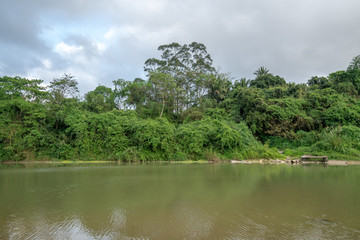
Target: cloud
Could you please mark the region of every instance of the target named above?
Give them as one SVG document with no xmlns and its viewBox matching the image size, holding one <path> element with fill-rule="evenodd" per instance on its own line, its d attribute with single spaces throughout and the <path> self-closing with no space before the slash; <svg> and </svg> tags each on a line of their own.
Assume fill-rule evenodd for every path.
<svg viewBox="0 0 360 240">
<path fill-rule="evenodd" d="M 115 28 L 111 28 L 105 33 L 104 37 L 106 40 L 110 40 L 110 39 L 114 38 L 114 37 L 116 34 L 118 30 Z"/>
<path fill-rule="evenodd" d="M 52 63 L 51 60 L 47 59 L 43 59 L 42 62 L 45 68 L 50 69 L 52 67 Z"/>
<path fill-rule="evenodd" d="M 254 78 L 253 72 L 260 66 L 266 66 L 270 71 L 283 77 L 288 81 L 305 82 L 313 75 L 325 75 L 341 69 L 345 69 L 353 57 L 360 54 L 360 31 L 358 31 L 360 1 L 354 0 L 305 0 L 301 1 L 289 0 L 275 0 L 271 1 L 261 0 L 225 0 L 221 1 L 211 0 L 111 0 L 104 2 L 92 0 L 68 0 L 58 1 L 34 0 L 30 2 L 25 0 L 4 0 L 0 12 L 0 73 L 6 75 L 36 76 L 48 82 L 64 73 L 72 74 L 77 77 L 83 92 L 92 90 L 98 83 L 110 86 L 112 81 L 121 78 L 131 80 L 137 77 L 144 77 L 143 66 L 146 59 L 153 57 L 160 57 L 157 47 L 162 44 L 177 42 L 183 44 L 195 41 L 204 43 L 213 59 L 215 67 L 220 67 L 223 72 L 230 72 L 236 77 Z"/>
<path fill-rule="evenodd" d="M 66 57 L 71 57 L 72 55 L 77 54 L 83 50 L 83 46 L 72 46 L 67 44 L 63 42 L 61 42 L 55 46 L 55 52 L 59 53 L 61 56 Z"/>
</svg>

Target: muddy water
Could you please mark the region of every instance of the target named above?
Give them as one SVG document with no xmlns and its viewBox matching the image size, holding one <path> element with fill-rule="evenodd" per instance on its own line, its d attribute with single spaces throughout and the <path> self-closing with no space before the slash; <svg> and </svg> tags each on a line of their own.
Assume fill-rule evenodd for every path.
<svg viewBox="0 0 360 240">
<path fill-rule="evenodd" d="M 0 239 L 360 239 L 360 166 L 309 166 L 220 164 L 170 164 L 168 165 L 145 165 L 70 167 L 10 167 L 0 168 Z"/>
</svg>

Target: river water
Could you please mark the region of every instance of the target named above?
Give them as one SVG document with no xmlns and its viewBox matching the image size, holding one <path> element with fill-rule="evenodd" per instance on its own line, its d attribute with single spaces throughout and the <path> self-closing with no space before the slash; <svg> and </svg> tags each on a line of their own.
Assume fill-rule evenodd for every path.
<svg viewBox="0 0 360 240">
<path fill-rule="evenodd" d="M 28 166 L 18 167 L 1 166 L 0 173 L 0 239 L 360 239 L 360 166 L 312 166 L 213 164 L 152 164 L 148 165 L 121 165 L 61 167 Z"/>
</svg>

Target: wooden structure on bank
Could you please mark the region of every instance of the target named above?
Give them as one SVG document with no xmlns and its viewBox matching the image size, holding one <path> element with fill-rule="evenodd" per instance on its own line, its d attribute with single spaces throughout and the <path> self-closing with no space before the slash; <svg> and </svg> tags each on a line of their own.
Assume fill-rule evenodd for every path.
<svg viewBox="0 0 360 240">
<path fill-rule="evenodd" d="M 301 161 L 313 161 L 326 162 L 328 161 L 328 157 L 326 156 L 316 156 L 308 155 L 304 155 L 301 157 Z"/>
</svg>

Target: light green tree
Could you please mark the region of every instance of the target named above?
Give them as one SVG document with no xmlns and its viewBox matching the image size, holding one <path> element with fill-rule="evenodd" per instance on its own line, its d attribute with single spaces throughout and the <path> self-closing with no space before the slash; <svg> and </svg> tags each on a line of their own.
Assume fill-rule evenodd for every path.
<svg viewBox="0 0 360 240">
<path fill-rule="evenodd" d="M 76 98 L 76 94 L 79 92 L 78 87 L 77 88 L 78 83 L 74 75 L 69 74 L 65 74 L 60 78 L 56 78 L 51 82 L 50 83 L 49 87 L 50 93 L 54 102 L 58 104 L 62 103 L 64 99 L 69 98 Z"/>
<path fill-rule="evenodd" d="M 161 118 L 163 114 L 166 103 L 170 98 L 172 98 L 175 92 L 175 88 L 176 86 L 175 82 L 173 78 L 170 74 L 164 73 L 157 71 L 155 71 L 150 73 L 149 81 L 154 87 L 156 95 L 158 95 L 161 99 L 162 103 L 162 107 L 161 112 L 159 118 Z"/>
</svg>

